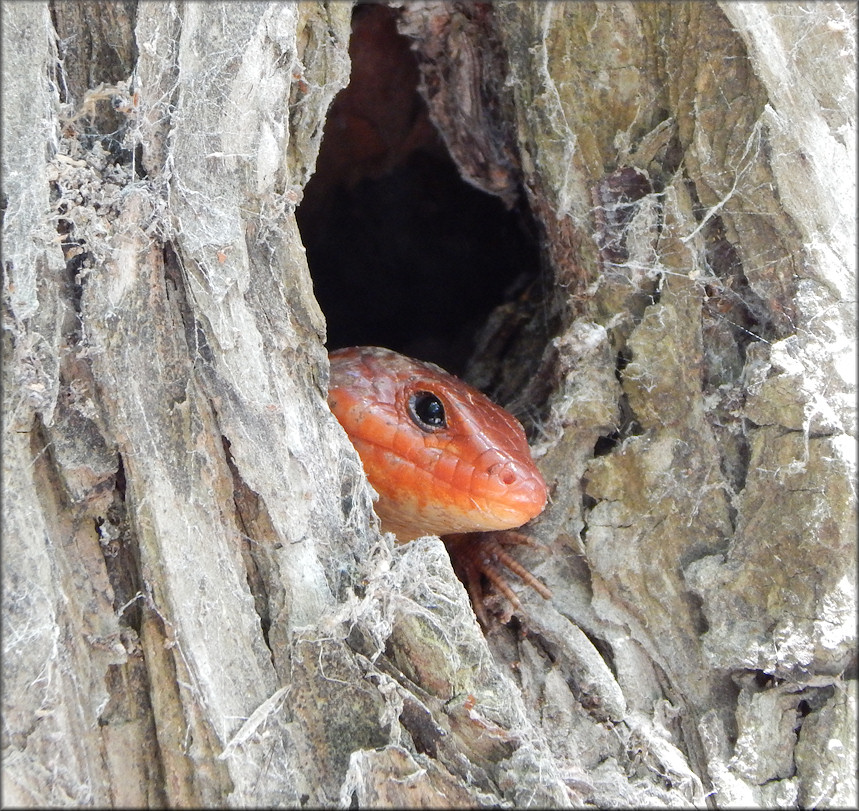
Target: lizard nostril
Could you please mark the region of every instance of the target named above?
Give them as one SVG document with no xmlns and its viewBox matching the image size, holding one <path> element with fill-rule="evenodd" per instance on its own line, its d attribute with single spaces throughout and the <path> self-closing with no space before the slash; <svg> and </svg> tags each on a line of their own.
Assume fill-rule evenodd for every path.
<svg viewBox="0 0 859 811">
<path fill-rule="evenodd" d="M 527 475 L 523 476 L 521 471 L 517 469 L 517 466 L 509 461 L 497 462 L 488 468 L 487 473 L 489 476 L 506 487 L 512 487 L 521 483 L 524 484 Z"/>
</svg>

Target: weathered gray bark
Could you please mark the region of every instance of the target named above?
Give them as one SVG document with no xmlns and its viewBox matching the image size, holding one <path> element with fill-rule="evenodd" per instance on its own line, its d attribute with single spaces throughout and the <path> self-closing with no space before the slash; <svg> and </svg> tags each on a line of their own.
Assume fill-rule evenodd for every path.
<svg viewBox="0 0 859 811">
<path fill-rule="evenodd" d="M 327 106 L 348 80 L 349 3 L 90 4 L 4 4 L 3 669 L 3 800 L 8 805 L 448 805 L 691 804 L 828 806 L 856 804 L 855 189 L 855 6 L 844 4 L 680 4 L 496 3 L 490 10 L 444 3 L 406 4 L 401 29 L 414 39 L 432 116 L 469 181 L 511 200 L 520 183 L 541 226 L 554 285 L 549 314 L 562 328 L 544 353 L 539 386 L 511 364 L 507 399 L 513 408 L 544 407 L 536 455 L 553 492 L 533 532 L 547 549 L 522 556 L 555 592 L 550 603 L 522 589 L 522 626 L 481 632 L 440 542 L 428 538 L 397 549 L 377 533 L 358 459 L 325 405 L 324 321 L 315 302 L 293 212 L 314 165 Z M 89 133 L 112 122 L 124 140 L 118 159 Z M 618 220 L 618 188 L 631 199 Z M 57 30 L 67 65 L 57 66 Z"/>
</svg>

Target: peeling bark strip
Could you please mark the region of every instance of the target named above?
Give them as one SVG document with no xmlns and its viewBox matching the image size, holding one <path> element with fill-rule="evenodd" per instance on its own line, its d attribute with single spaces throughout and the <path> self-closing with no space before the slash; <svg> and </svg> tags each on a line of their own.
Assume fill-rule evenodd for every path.
<svg viewBox="0 0 859 811">
<path fill-rule="evenodd" d="M 506 304 L 486 325 L 472 371 L 535 428 L 535 454 L 553 495 L 534 532 L 546 549 L 523 561 L 555 594 L 550 603 L 519 589 L 523 614 L 483 636 L 441 542 L 425 538 L 396 549 L 378 533 L 359 459 L 326 407 L 325 322 L 316 302 L 293 212 L 316 162 L 326 111 L 348 79 L 349 3 L 131 3 L 8 3 L 3 5 L 3 802 L 9 806 L 644 805 L 850 806 L 856 804 L 855 6 L 844 4 L 408 3 L 398 15 L 418 59 L 429 113 L 467 181 L 531 210 L 540 227 L 549 284 L 541 300 Z"/>
</svg>

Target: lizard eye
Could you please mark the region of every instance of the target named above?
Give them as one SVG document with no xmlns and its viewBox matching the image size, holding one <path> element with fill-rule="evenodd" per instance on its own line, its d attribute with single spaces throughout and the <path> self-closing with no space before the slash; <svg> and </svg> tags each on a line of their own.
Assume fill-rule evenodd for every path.
<svg viewBox="0 0 859 811">
<path fill-rule="evenodd" d="M 409 397 L 409 411 L 412 419 L 418 427 L 427 432 L 433 432 L 447 427 L 444 405 L 437 395 L 427 391 L 417 391 Z"/>
</svg>

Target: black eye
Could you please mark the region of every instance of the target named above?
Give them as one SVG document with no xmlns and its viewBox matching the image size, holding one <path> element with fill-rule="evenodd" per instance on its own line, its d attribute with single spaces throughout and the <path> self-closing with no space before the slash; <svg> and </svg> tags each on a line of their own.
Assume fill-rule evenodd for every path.
<svg viewBox="0 0 859 811">
<path fill-rule="evenodd" d="M 425 431 L 432 431 L 447 427 L 444 405 L 436 395 L 427 391 L 419 391 L 412 394 L 409 399 L 409 407 L 410 415 L 419 428 Z"/>
</svg>

